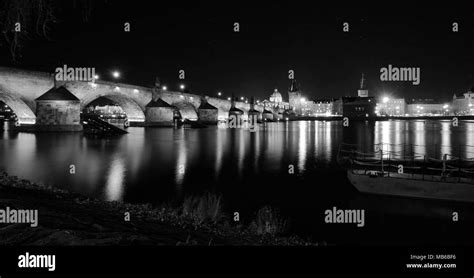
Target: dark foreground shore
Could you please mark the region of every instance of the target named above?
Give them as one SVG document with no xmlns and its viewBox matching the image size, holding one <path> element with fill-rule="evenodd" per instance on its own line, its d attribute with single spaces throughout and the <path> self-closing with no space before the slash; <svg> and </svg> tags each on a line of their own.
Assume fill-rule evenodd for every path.
<svg viewBox="0 0 474 278">
<path fill-rule="evenodd" d="M 289 237 L 279 235 L 283 230 L 284 222 L 268 208 L 261 209 L 251 224 L 243 225 L 236 222 L 229 216 L 223 214 L 220 207 L 220 198 L 213 196 L 188 198 L 182 206 L 176 207 L 165 206 L 155 207 L 148 205 L 138 205 L 115 202 L 109 202 L 88 198 L 80 195 L 51 188 L 42 187 L 25 180 L 21 180 L 4 172 L 0 172 L 0 208 L 38 210 L 38 227 L 33 227 L 29 224 L 0 223 L 0 245 L 8 246 L 25 245 L 46 246 L 85 245 L 207 245 L 316 245 L 293 236 Z"/>
</svg>

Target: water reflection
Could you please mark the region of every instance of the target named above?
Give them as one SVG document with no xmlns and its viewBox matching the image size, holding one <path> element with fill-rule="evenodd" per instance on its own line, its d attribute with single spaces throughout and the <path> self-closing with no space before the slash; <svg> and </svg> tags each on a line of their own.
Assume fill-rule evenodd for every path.
<svg viewBox="0 0 474 278">
<path fill-rule="evenodd" d="M 451 122 L 449 121 L 443 121 L 439 124 L 441 124 L 441 144 L 440 146 L 441 148 L 440 153 L 442 157 L 445 154 L 453 154 L 453 150 L 451 142 Z M 454 155 L 458 156 L 458 153 Z"/>
<path fill-rule="evenodd" d="M 264 123 L 256 133 L 243 129 L 231 129 L 212 127 L 205 129 L 181 129 L 161 128 L 155 129 L 129 128 L 130 133 L 121 137 L 107 139 L 89 138 L 79 134 L 36 134 L 3 132 L 0 141 L 0 167 L 14 175 L 92 196 L 113 200 L 153 201 L 182 196 L 190 191 L 194 192 L 211 188 L 225 188 L 226 184 L 257 180 L 259 175 L 270 174 L 269 182 L 279 183 L 281 174 L 288 174 L 288 165 L 293 164 L 301 174 L 309 174 L 323 163 L 335 163 L 340 142 L 353 143 L 367 151 L 374 151 L 374 144 L 383 143 L 384 150 L 407 155 L 414 153 L 439 158 L 446 152 L 465 157 L 474 157 L 474 122 L 462 122 L 456 128 L 448 121 L 401 121 L 355 122 L 349 127 L 343 127 L 339 121 L 303 121 L 298 122 Z M 68 170 L 71 164 L 75 164 L 77 175 L 71 175 Z"/>
<path fill-rule="evenodd" d="M 466 121 L 463 126 L 465 129 L 466 130 L 465 135 L 465 142 L 467 142 L 467 143 L 464 150 L 464 157 L 467 158 L 474 158 L 474 121 Z"/>
<path fill-rule="evenodd" d="M 178 133 L 179 131 L 177 141 L 175 141 L 176 147 L 177 156 L 175 170 L 176 179 L 175 179 L 177 187 L 176 188 L 178 194 L 182 194 L 182 186 L 187 169 L 187 146 L 184 134 L 186 130 L 182 129 L 177 131 Z"/>
<path fill-rule="evenodd" d="M 304 172 L 306 170 L 305 165 L 306 161 L 307 149 L 307 126 L 308 126 L 306 121 L 300 121 L 298 127 L 299 132 L 298 149 L 298 169 L 300 172 Z"/>
<path fill-rule="evenodd" d="M 125 172 L 126 170 L 124 158 L 117 154 L 112 158 L 111 165 L 107 174 L 106 185 L 106 190 L 105 192 L 106 200 L 111 201 L 121 201 L 122 197 L 125 178 Z"/>
<path fill-rule="evenodd" d="M 413 150 L 413 155 L 417 158 L 419 158 L 427 155 L 426 136 L 427 130 L 425 130 L 426 126 L 426 122 L 424 121 L 415 121 L 413 130 L 414 134 L 414 144 L 409 144 L 414 147 Z"/>
</svg>

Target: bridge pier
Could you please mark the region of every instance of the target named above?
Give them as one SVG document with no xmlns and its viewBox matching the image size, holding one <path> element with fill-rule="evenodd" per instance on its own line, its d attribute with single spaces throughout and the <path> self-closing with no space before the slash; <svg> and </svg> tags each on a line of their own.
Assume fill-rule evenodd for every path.
<svg viewBox="0 0 474 278">
<path fill-rule="evenodd" d="M 248 112 L 248 117 L 250 122 L 251 119 L 252 121 L 261 122 L 262 120 L 262 115 L 259 111 L 255 109 L 255 103 L 253 98 L 251 99 L 250 108 Z"/>
<path fill-rule="evenodd" d="M 157 100 L 152 100 L 146 105 L 145 112 L 146 126 L 173 126 L 174 124 L 173 119 L 174 121 L 174 112 L 175 108 L 160 98 Z"/>
<path fill-rule="evenodd" d="M 201 98 L 201 103 L 198 109 L 198 121 L 203 124 L 210 125 L 216 125 L 218 122 L 218 108 L 208 103 L 208 102 L 206 98 Z"/>
<path fill-rule="evenodd" d="M 62 87 L 54 87 L 36 99 L 36 130 L 41 131 L 82 131 L 82 126 L 80 122 L 80 100 L 71 93 L 65 87 L 61 86 Z"/>
</svg>

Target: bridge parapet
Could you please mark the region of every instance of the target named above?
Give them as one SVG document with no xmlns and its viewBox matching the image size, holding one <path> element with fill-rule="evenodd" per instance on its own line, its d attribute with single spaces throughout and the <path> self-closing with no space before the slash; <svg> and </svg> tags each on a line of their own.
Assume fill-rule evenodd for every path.
<svg viewBox="0 0 474 278">
<path fill-rule="evenodd" d="M 116 82 L 112 82 L 100 80 L 94 82 L 76 81 L 56 82 L 56 86 L 63 86 L 79 99 L 81 104 L 81 109 L 99 97 L 105 97 L 116 103 L 122 107 L 131 122 L 144 122 L 146 105 L 153 99 L 155 100 L 161 97 L 163 100 L 177 108 L 183 118 L 194 120 L 198 119 L 197 109 L 201 104 L 202 95 L 171 91 L 165 91 L 155 87 L 147 87 Z M 25 122 L 34 122 L 36 107 L 35 99 L 37 98 L 55 86 L 54 78 L 53 74 L 48 73 L 0 67 L 0 100 L 4 102 L 12 108 L 19 118 Z M 206 97 L 207 102 L 218 109 L 218 119 L 228 119 L 228 113 L 231 107 L 231 102 L 225 99 L 213 97 Z M 250 104 L 236 100 L 235 106 L 244 112 L 244 118 L 246 118 L 250 109 Z M 264 106 L 256 104 L 254 107 L 258 112 L 263 112 Z"/>
</svg>

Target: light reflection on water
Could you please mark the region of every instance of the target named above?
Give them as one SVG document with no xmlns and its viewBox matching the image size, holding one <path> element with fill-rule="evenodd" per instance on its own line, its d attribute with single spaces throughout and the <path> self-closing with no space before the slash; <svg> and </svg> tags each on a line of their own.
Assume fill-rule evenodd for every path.
<svg viewBox="0 0 474 278">
<path fill-rule="evenodd" d="M 105 196 L 107 201 L 120 201 L 122 197 L 123 191 L 124 181 L 126 170 L 124 160 L 120 155 L 113 157 L 112 159 L 110 168 L 107 174 L 106 187 L 106 192 Z"/>
<path fill-rule="evenodd" d="M 295 172 L 303 176 L 317 170 L 321 163 L 335 164 L 340 142 L 357 144 L 366 151 L 375 151 L 374 145 L 382 143 L 385 150 L 401 153 L 441 157 L 446 153 L 464 157 L 474 157 L 474 121 L 460 122 L 458 127 L 453 127 L 450 121 L 409 121 L 354 122 L 346 129 L 337 121 L 311 121 L 267 123 L 254 133 L 244 129 L 227 129 L 212 127 L 206 129 L 130 128 L 130 133 L 122 137 L 106 139 L 87 138 L 80 134 L 36 134 L 3 132 L 0 142 L 0 166 L 13 175 L 108 200 L 145 201 L 161 201 L 171 198 L 178 198 L 189 192 L 205 191 L 217 185 L 223 186 L 227 183 L 248 180 L 260 183 L 258 175 L 271 174 L 268 183 L 278 183 L 280 176 L 288 173 L 288 164 L 296 165 Z M 68 169 L 71 164 L 76 165 L 76 175 L 71 175 Z"/>
</svg>

